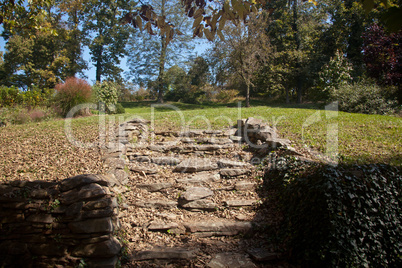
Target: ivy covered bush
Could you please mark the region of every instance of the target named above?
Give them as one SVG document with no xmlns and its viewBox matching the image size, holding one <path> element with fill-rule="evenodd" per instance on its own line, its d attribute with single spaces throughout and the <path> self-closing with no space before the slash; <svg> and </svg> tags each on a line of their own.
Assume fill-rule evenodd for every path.
<svg viewBox="0 0 402 268">
<path fill-rule="evenodd" d="M 118 100 L 119 94 L 119 89 L 117 84 L 113 82 L 109 81 L 104 81 L 101 83 L 97 82 L 93 87 L 94 97 L 95 95 L 95 101 L 100 105 L 105 105 L 105 109 L 107 113 L 116 113 L 116 105 Z"/>
<path fill-rule="evenodd" d="M 349 84 L 345 84 L 340 86 L 337 90 L 332 92 L 331 97 L 332 100 L 337 100 L 339 103 L 339 110 L 347 112 L 359 113 L 372 114 L 392 114 L 397 112 L 398 107 L 398 103 L 396 100 L 388 99 L 384 97 L 384 93 L 379 86 L 373 83 L 365 82 L 359 82 L 361 83 Z"/>
<path fill-rule="evenodd" d="M 286 244 L 289 258 L 295 262 L 304 266 L 319 267 L 402 267 L 402 197 L 401 193 L 402 181 L 401 168 L 377 164 L 358 166 L 333 166 L 301 161 L 293 157 L 277 157 L 275 161 L 275 169 L 266 174 L 264 182 L 266 187 L 274 188 L 276 193 L 268 202 L 276 203 L 283 216 L 282 228 L 278 233 L 281 239 L 281 243 Z"/>
</svg>

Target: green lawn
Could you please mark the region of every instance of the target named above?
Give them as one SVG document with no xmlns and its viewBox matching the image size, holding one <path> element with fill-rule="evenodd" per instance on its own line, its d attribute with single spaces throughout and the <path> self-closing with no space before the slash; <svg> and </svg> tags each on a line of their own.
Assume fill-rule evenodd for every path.
<svg viewBox="0 0 402 268">
<path fill-rule="evenodd" d="M 333 129 L 337 130 L 339 159 L 347 163 L 388 163 L 394 165 L 402 165 L 402 118 L 393 116 L 369 115 L 326 111 L 321 107 L 313 105 L 304 105 L 300 106 L 290 105 L 265 106 L 258 103 L 249 108 L 239 107 L 236 103 L 228 105 L 210 105 L 206 106 L 177 103 L 169 103 L 159 107 L 153 103 L 122 103 L 126 110 L 126 116 L 139 116 L 146 119 L 152 120 L 156 130 L 179 130 L 183 128 L 198 129 L 203 128 L 222 129 L 236 124 L 238 118 L 254 117 L 263 119 L 272 124 L 276 124 L 280 137 L 290 139 L 294 147 L 303 151 L 311 149 L 325 153 L 327 146 L 327 132 Z"/>
</svg>

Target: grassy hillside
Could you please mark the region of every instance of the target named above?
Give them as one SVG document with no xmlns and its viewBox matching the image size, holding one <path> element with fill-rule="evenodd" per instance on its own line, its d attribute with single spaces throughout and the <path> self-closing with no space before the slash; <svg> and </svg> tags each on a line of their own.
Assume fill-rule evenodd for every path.
<svg viewBox="0 0 402 268">
<path fill-rule="evenodd" d="M 338 130 L 338 148 L 340 160 L 349 163 L 385 163 L 402 166 L 402 119 L 398 117 L 329 112 L 310 105 L 296 107 L 292 106 L 264 106 L 256 102 L 252 108 L 239 108 L 236 103 L 228 105 L 214 105 L 206 106 L 172 103 L 162 106 L 158 106 L 148 102 L 141 103 L 123 103 L 127 114 L 107 117 L 106 122 L 122 122 L 132 117 L 140 117 L 151 120 L 155 130 L 180 130 L 184 128 L 197 129 L 224 129 L 236 124 L 237 119 L 251 117 L 261 118 L 272 124 L 276 124 L 280 137 L 290 139 L 296 149 L 306 152 L 306 148 L 326 152 L 327 130 L 333 128 Z M 102 172 L 99 150 L 99 116 L 85 117 L 72 120 L 73 136 L 79 141 L 92 142 L 93 148 L 85 149 L 74 147 L 66 137 L 64 120 L 56 120 L 47 122 L 10 126 L 0 128 L 0 179 L 42 179 L 63 178 L 81 173 Z"/>
<path fill-rule="evenodd" d="M 194 129 L 203 128 L 222 129 L 236 124 L 237 119 L 252 117 L 264 119 L 272 125 L 276 124 L 280 137 L 290 139 L 298 150 L 306 151 L 306 148 L 322 152 L 326 152 L 327 142 L 327 132 L 333 129 L 337 130 L 338 138 L 338 148 L 340 160 L 349 163 L 387 163 L 395 165 L 402 165 L 402 118 L 393 116 L 371 115 L 327 111 L 321 107 L 312 105 L 296 106 L 266 106 L 260 105 L 249 108 L 243 108 L 233 104 L 227 106 L 219 105 L 206 106 L 172 103 L 160 107 L 150 103 L 123 103 L 129 116 L 139 116 L 153 121 L 156 130 L 169 129 L 179 130 L 183 127 Z"/>
</svg>

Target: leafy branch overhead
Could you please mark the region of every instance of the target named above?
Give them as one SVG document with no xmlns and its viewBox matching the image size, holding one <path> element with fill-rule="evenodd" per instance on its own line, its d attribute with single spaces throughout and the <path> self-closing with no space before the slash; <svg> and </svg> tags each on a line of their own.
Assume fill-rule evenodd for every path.
<svg viewBox="0 0 402 268">
<path fill-rule="evenodd" d="M 187 16 L 194 20 L 192 25 L 193 33 L 193 37 L 205 37 L 212 42 L 217 34 L 222 41 L 224 38 L 222 31 L 227 21 L 231 21 L 236 25 L 241 22 L 247 22 L 251 13 L 256 12 L 262 7 L 270 12 L 273 12 L 272 4 L 274 0 L 227 0 L 223 1 L 213 0 L 180 0 L 183 6 Z M 154 29 L 159 29 L 160 35 L 165 36 L 168 43 L 172 40 L 175 34 L 181 34 L 170 21 L 166 21 L 166 16 L 161 16 L 156 13 L 151 5 L 144 4 L 135 11 L 126 14 L 122 21 L 124 23 L 129 23 L 141 30 L 145 30 L 150 34 L 155 34 Z M 364 9 L 368 12 L 379 5 L 389 9 L 388 15 L 385 21 L 389 24 L 391 29 L 399 29 L 402 24 L 399 17 L 394 14 L 401 11 L 400 7 L 391 6 L 387 0 L 361 0 Z M 300 0 L 303 2 L 311 2 L 316 4 L 320 1 L 312 0 Z"/>
</svg>

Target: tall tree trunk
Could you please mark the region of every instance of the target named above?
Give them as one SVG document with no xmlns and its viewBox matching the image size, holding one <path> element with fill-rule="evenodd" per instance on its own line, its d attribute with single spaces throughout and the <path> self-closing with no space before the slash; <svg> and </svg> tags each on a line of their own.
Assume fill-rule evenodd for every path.
<svg viewBox="0 0 402 268">
<path fill-rule="evenodd" d="M 99 48 L 98 54 L 96 58 L 96 82 L 101 82 L 102 68 L 102 54 L 103 48 L 101 45 Z"/>
<path fill-rule="evenodd" d="M 299 0 L 293 0 L 293 23 L 292 28 L 294 32 L 294 38 L 296 46 L 296 50 L 300 52 L 301 44 L 300 35 L 298 23 L 298 16 Z M 296 81 L 297 103 L 302 103 L 302 93 L 303 95 L 302 88 L 301 67 L 300 59 L 297 59 L 296 68 L 297 72 L 296 79 Z"/>
<path fill-rule="evenodd" d="M 246 107 L 250 107 L 250 85 L 251 84 L 247 83 L 246 99 Z"/>
<path fill-rule="evenodd" d="M 167 45 L 165 35 L 164 33 L 161 37 L 161 53 L 159 63 L 159 72 L 157 80 L 157 89 L 158 93 L 157 102 L 159 103 L 163 103 L 163 96 L 164 90 L 163 79 L 165 66 Z M 162 0 L 161 11 L 161 16 L 164 17 L 165 15 L 165 8 L 166 0 Z"/>
</svg>

